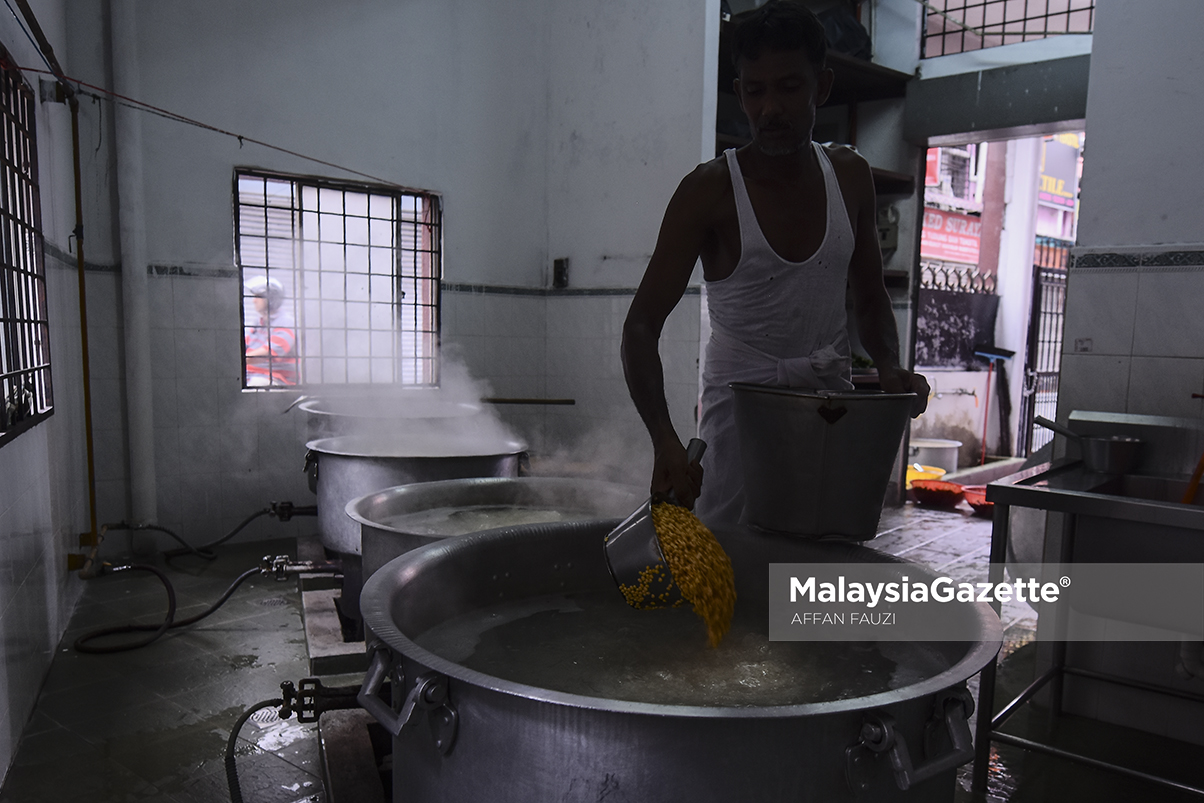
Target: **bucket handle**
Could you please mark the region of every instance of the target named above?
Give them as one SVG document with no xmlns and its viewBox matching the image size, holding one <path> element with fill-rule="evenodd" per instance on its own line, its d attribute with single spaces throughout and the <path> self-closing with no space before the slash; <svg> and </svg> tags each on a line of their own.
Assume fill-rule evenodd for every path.
<svg viewBox="0 0 1204 803">
<path fill-rule="evenodd" d="M 967 690 L 963 687 L 946 691 L 937 697 L 932 726 L 942 720 L 952 744 L 952 750 L 942 755 L 934 757 L 917 766 L 913 765 L 905 741 L 896 734 L 894 719 L 883 711 L 872 712 L 866 716 L 861 729 L 858 742 L 846 749 L 846 777 L 851 788 L 856 792 L 865 791 L 870 786 L 865 771 L 866 751 L 872 754 L 887 753 L 898 789 L 905 791 L 917 784 L 972 760 L 975 754 L 968 721 L 974 710 L 973 699 Z"/>
<path fill-rule="evenodd" d="M 442 754 L 447 754 L 454 742 L 458 725 L 458 714 L 448 699 L 448 678 L 438 672 L 428 671 L 418 676 L 398 713 L 377 695 L 394 664 L 389 649 L 378 642 L 372 649 L 372 657 L 357 699 L 361 707 L 370 713 L 392 736 L 397 737 L 407 725 L 416 724 L 415 712 L 419 710 L 433 712 L 430 724 L 436 747 Z"/>
</svg>

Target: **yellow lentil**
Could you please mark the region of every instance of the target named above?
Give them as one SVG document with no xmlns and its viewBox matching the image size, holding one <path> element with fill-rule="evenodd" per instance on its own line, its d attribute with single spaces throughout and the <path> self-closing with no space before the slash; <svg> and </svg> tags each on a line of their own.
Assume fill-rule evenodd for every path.
<svg viewBox="0 0 1204 803">
<path fill-rule="evenodd" d="M 693 604 L 695 612 L 705 621 L 710 645 L 715 648 L 729 629 L 736 599 L 733 570 L 729 558 L 710 530 L 685 508 L 666 502 L 652 505 L 652 518 L 661 548 L 674 579 L 685 599 Z"/>
</svg>

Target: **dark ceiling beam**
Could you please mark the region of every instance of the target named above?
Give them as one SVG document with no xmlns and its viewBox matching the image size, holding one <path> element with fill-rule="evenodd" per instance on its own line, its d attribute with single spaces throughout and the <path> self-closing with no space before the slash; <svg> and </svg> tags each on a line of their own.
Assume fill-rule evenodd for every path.
<svg viewBox="0 0 1204 803">
<path fill-rule="evenodd" d="M 937 78 L 908 81 L 904 119 L 904 139 L 918 145 L 957 141 L 966 142 L 1005 138 L 1081 128 L 1085 118 L 1090 55 L 1071 57 L 991 69 Z"/>
</svg>

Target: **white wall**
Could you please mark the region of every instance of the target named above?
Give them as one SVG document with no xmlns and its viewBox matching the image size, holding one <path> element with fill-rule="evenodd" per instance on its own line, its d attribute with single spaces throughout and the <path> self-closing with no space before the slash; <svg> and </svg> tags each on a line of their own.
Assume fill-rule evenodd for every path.
<svg viewBox="0 0 1204 803">
<path fill-rule="evenodd" d="M 1188 0 L 1160 0 L 1157 4 L 1132 0 L 1102 0 L 1097 7 L 1087 109 L 1088 153 L 1084 160 L 1078 244 L 1068 286 L 1058 410 L 1060 419 L 1077 409 L 1201 418 L 1204 402 L 1190 396 L 1204 392 L 1204 318 L 1199 309 L 1204 290 L 1204 168 L 1191 147 L 1177 144 L 1194 142 L 1204 125 L 1204 88 L 1197 79 L 1204 62 L 1192 35 L 1204 24 L 1204 5 Z"/>
<path fill-rule="evenodd" d="M 569 257 L 571 288 L 627 288 L 623 295 L 547 297 L 547 394 L 578 399 L 576 407 L 547 409 L 549 444 L 589 450 L 594 443 L 623 441 L 607 461 L 651 463 L 650 442 L 627 393 L 619 358 L 622 321 L 655 245 L 664 209 L 681 179 L 713 152 L 719 3 L 680 0 L 652 3 L 627 0 L 609 3 L 556 3 L 553 8 L 548 99 L 548 257 Z M 661 349 L 671 414 L 683 440 L 694 434 L 693 406 L 697 396 L 698 295 L 686 295 L 666 327 Z M 642 469 L 636 469 L 631 480 L 643 485 Z"/>
<path fill-rule="evenodd" d="M 1204 53 L 1192 44 L 1192 34 L 1204 20 L 1204 6 L 1192 0 L 1160 0 L 1152 3 L 1133 0 L 1101 0 L 1096 11 L 1095 51 L 1092 58 L 1088 96 L 1090 155 L 1084 162 L 1079 243 L 1092 246 L 1204 243 L 1204 163 L 1191 147 L 1175 147 L 1178 136 L 1193 141 L 1204 123 L 1204 89 L 1196 78 L 1204 68 Z"/>
<path fill-rule="evenodd" d="M 678 182 L 711 146 L 702 133 L 712 126 L 718 2 L 556 4 L 546 0 L 511 0 L 501 3 L 366 0 L 337 9 L 317 2 L 189 3 L 172 1 L 138 6 L 138 55 L 142 100 L 191 118 L 392 181 L 442 194 L 445 206 L 443 342 L 500 396 L 578 398 L 573 408 L 505 407 L 498 410 L 537 451 L 581 443 L 599 429 L 633 432 L 633 451 L 641 458 L 647 438 L 628 398 L 618 363 L 618 326 L 651 252 L 664 206 Z M 305 420 L 296 412 L 280 415 L 294 395 L 247 393 L 240 390 L 238 283 L 233 269 L 231 176 L 236 165 L 349 179 L 354 175 L 148 114 L 142 118 L 149 278 L 159 522 L 192 540 L 215 538 L 269 500 L 311 501 L 301 474 Z M 110 407 L 98 413 L 102 521 L 127 517 L 128 486 L 122 380 L 120 273 L 90 272 L 89 294 L 95 296 L 96 384 Z M 111 106 L 85 103 L 83 114 L 87 215 L 101 231 L 88 259 L 103 266 L 116 265 Z M 686 356 L 677 339 L 697 339 L 697 296 L 691 295 L 667 331 L 666 360 L 671 409 L 685 436 L 692 432 L 697 348 Z M 100 4 L 74 2 L 70 43 L 77 76 L 97 85 L 107 84 L 107 24 Z M 571 257 L 570 294 L 547 293 L 552 257 Z M 312 525 L 257 521 L 244 537 L 294 534 Z"/>
<path fill-rule="evenodd" d="M 83 440 L 80 342 L 77 286 L 74 268 L 48 256 L 45 264 L 55 410 L 49 419 L 0 447 L 0 542 L 0 643 L 3 647 L 0 675 L 0 770 L 6 772 L 82 584 L 66 570 L 66 553 L 78 549 L 78 534 L 89 530 Z M 38 132 L 39 174 L 46 245 L 66 251 L 68 234 L 74 226 L 69 113 L 64 105 L 37 103 L 35 113 Z M 36 68 L 45 66 L 11 14 L 0 17 L 0 41 L 19 65 Z M 62 2 L 36 0 L 31 4 L 55 50 L 61 49 L 65 40 Z M 37 97 L 38 74 L 25 74 Z"/>
</svg>

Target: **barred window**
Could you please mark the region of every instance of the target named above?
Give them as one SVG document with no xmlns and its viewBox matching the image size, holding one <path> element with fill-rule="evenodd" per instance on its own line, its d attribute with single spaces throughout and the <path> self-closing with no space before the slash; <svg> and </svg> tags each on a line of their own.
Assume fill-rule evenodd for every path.
<svg viewBox="0 0 1204 803">
<path fill-rule="evenodd" d="M 438 384 L 439 281 L 441 273 L 441 203 L 435 194 L 238 169 L 235 176 L 237 257 L 243 283 L 244 387 L 284 387 L 301 385 L 394 383 L 417 386 Z"/>
<path fill-rule="evenodd" d="M 4 50 L 0 47 L 0 116 L 3 122 L 3 152 L 0 158 L 0 357 L 0 446 L 53 413 L 50 350 L 37 162 L 34 94 Z"/>
<path fill-rule="evenodd" d="M 925 28 L 922 38 L 922 57 L 934 57 L 1041 39 L 1056 35 L 1092 33 L 1095 0 L 919 0 L 925 8 Z"/>
</svg>

